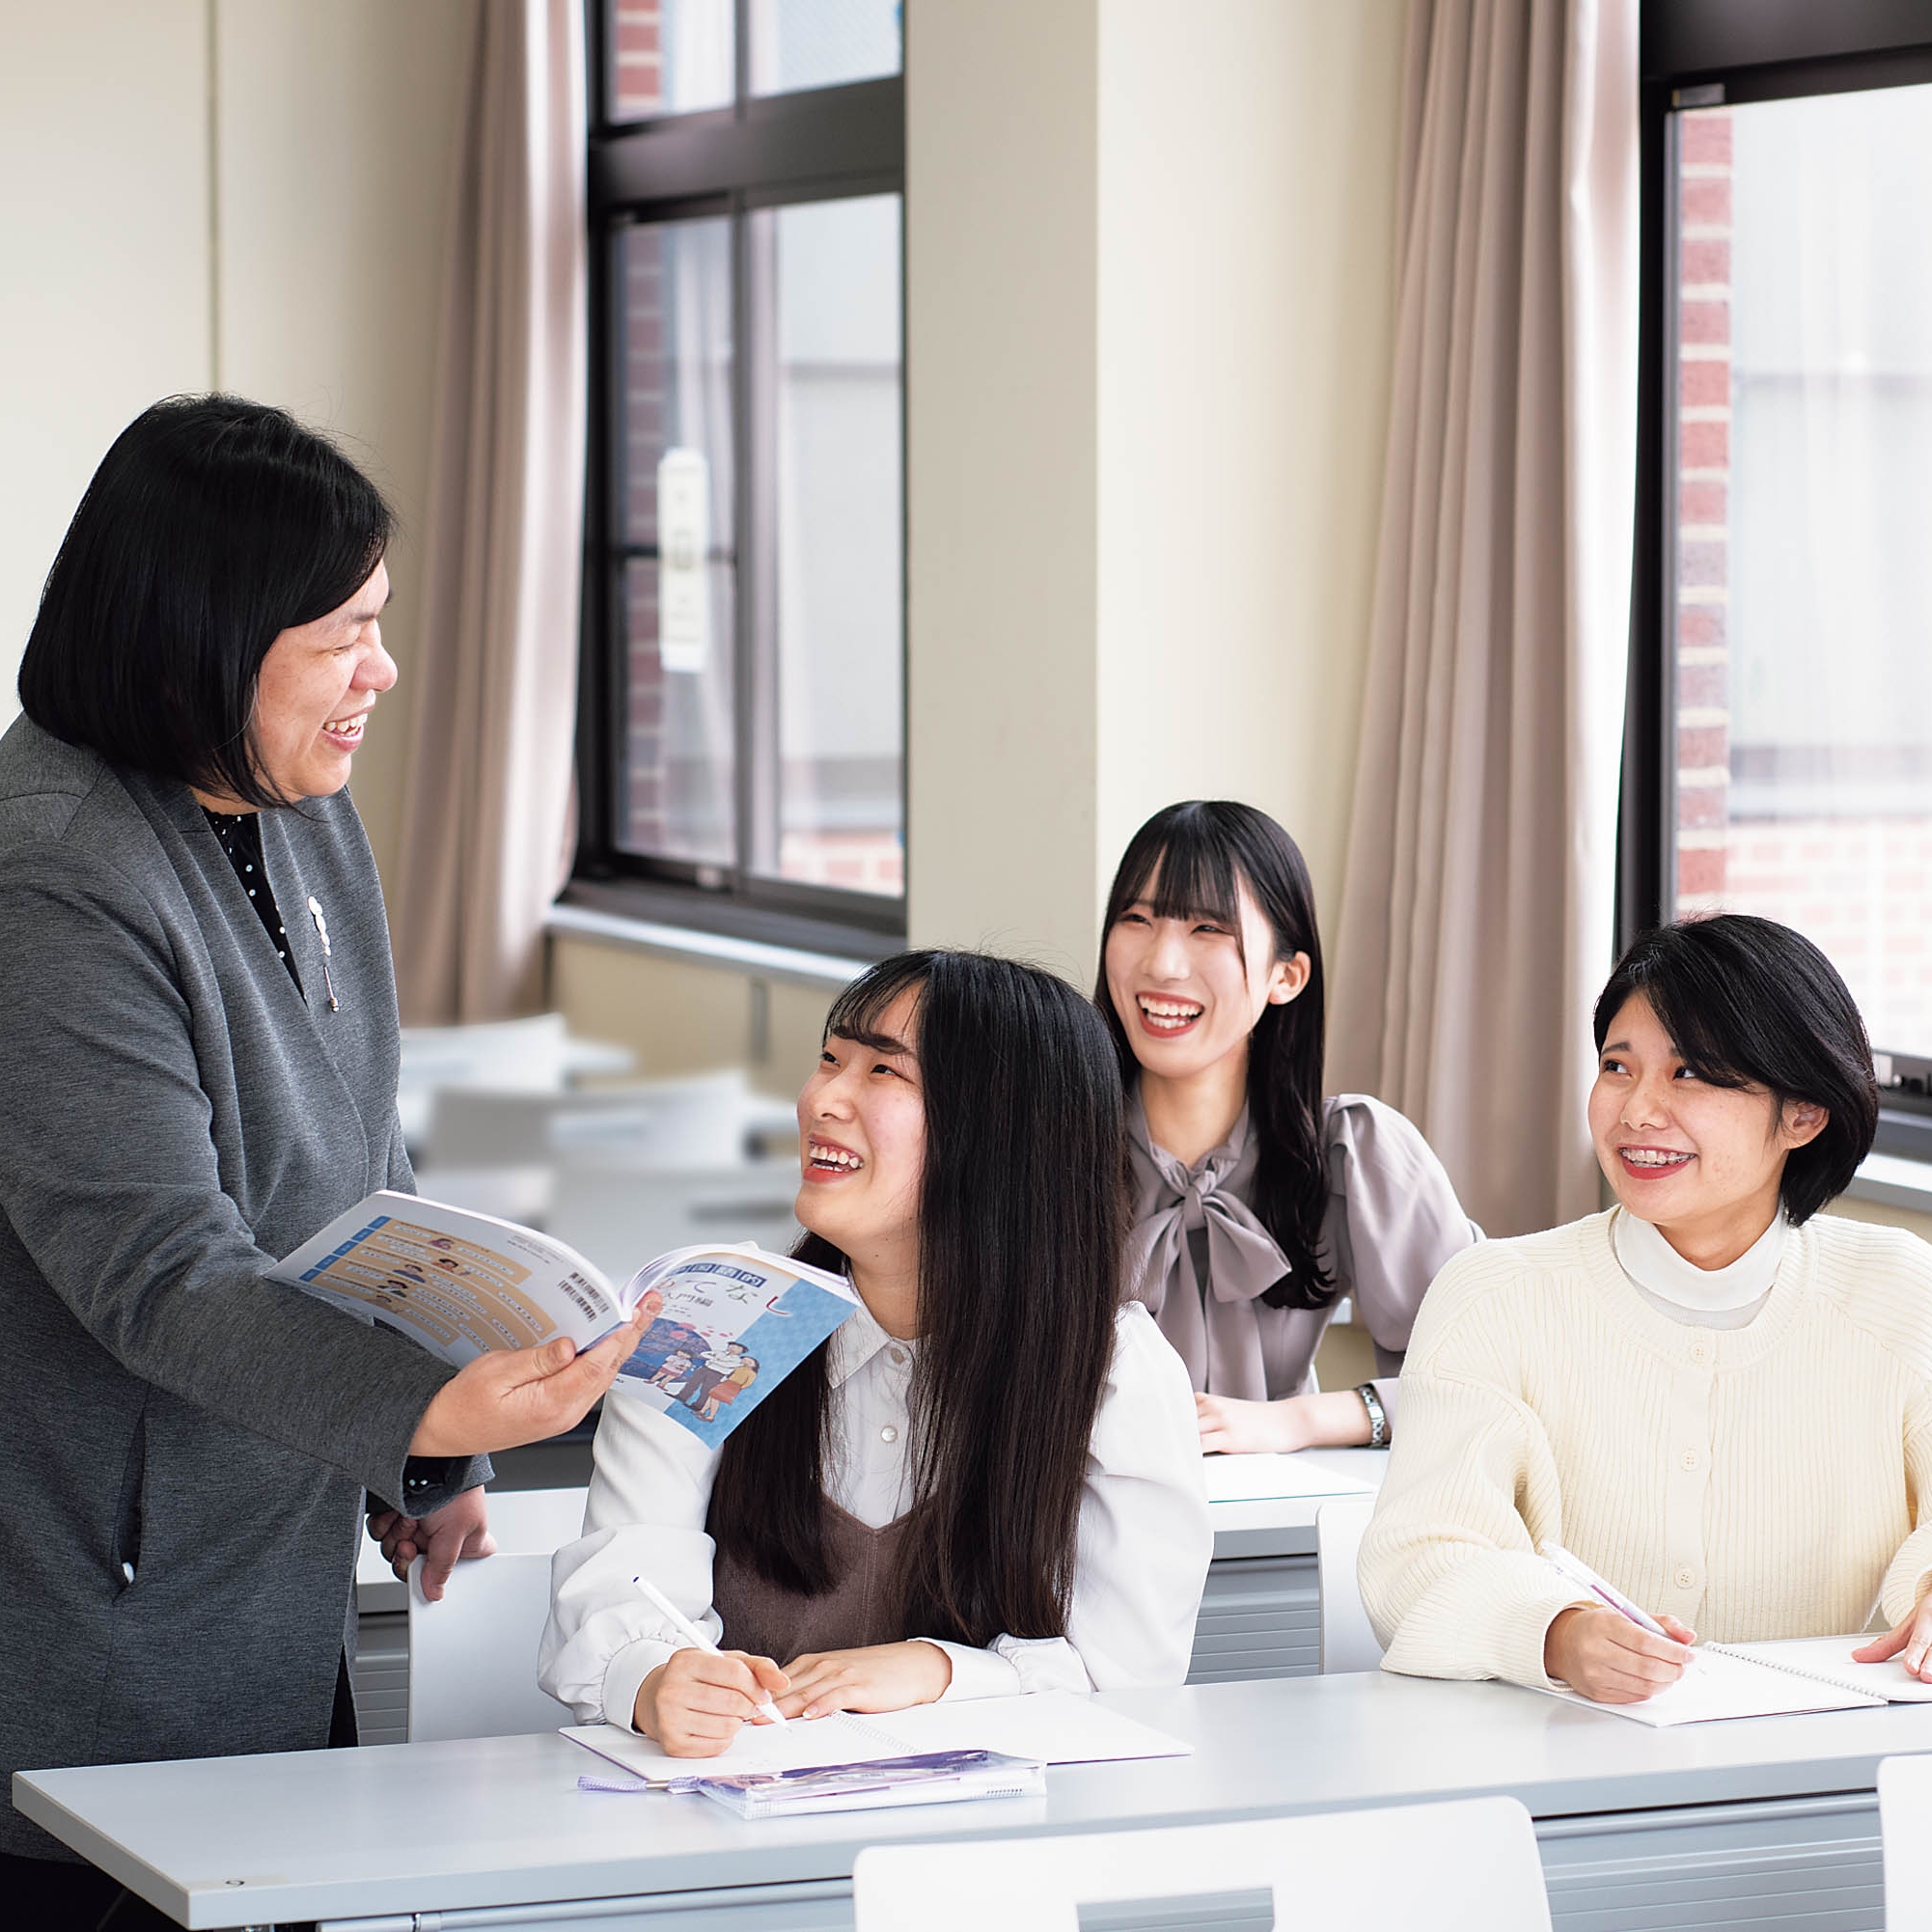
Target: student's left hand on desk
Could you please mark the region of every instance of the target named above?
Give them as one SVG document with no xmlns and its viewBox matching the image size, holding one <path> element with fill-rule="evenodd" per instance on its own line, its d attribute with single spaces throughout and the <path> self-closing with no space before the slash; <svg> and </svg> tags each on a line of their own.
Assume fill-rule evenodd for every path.
<svg viewBox="0 0 1932 1932">
<path fill-rule="evenodd" d="M 952 1663 L 945 1652 L 932 1643 L 915 1641 L 804 1655 L 786 1666 L 790 1689 L 776 1700 L 787 1718 L 816 1717 L 840 1711 L 885 1713 L 938 1699 L 952 1684 Z"/>
<path fill-rule="evenodd" d="M 425 1518 L 411 1518 L 399 1511 L 373 1512 L 368 1519 L 369 1533 L 380 1543 L 384 1557 L 400 1579 L 406 1580 L 411 1563 L 419 1553 L 427 1558 L 422 1579 L 423 1595 L 428 1602 L 438 1601 L 458 1559 L 487 1557 L 497 1548 L 487 1529 L 485 1492 L 480 1485 L 465 1492 Z"/>
<path fill-rule="evenodd" d="M 1921 1594 L 1915 1613 L 1884 1635 L 1853 1652 L 1853 1660 L 1861 1663 L 1883 1662 L 1897 1656 L 1908 1675 L 1926 1682 L 1932 1682 L 1932 1587 Z"/>
<path fill-rule="evenodd" d="M 1201 1452 L 1240 1453 L 1291 1452 L 1309 1446 L 1310 1437 L 1300 1424 L 1295 1398 L 1273 1401 L 1243 1400 L 1197 1392 L 1195 1396 Z"/>
</svg>

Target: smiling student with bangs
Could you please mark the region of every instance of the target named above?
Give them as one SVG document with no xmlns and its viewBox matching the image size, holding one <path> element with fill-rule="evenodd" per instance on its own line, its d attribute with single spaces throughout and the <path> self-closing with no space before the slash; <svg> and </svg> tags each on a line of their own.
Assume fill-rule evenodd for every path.
<svg viewBox="0 0 1932 1932">
<path fill-rule="evenodd" d="M 540 1681 L 580 1714 L 655 1737 L 673 1755 L 715 1756 L 770 1693 L 787 1718 L 1057 1689 L 1178 1685 L 1184 1678 L 1212 1542 L 1186 1376 L 1141 1306 L 1120 1303 L 1122 1126 L 1118 1080 L 1102 1020 L 1071 986 L 1037 969 L 972 952 L 925 952 L 882 961 L 842 993 L 828 1020 L 821 1061 L 799 1096 L 801 1258 L 847 1273 L 863 1306 L 713 1450 L 619 1384 L 605 1400 L 582 1539 L 559 1553 Z M 731 1649 L 721 1656 L 689 1645 L 632 1585 L 644 1577 Z"/>
<path fill-rule="evenodd" d="M 1107 1019 L 1125 1089 L 1134 1205 L 1126 1279 L 1183 1360 L 1196 1392 L 1201 1449 L 1216 1451 L 1293 1450 L 1313 1446 L 1386 1445 L 1397 1427 L 1397 1376 L 1418 1305 L 1440 1266 L 1480 1235 L 1422 1135 L 1397 1111 L 1363 1094 L 1324 1095 L 1323 960 L 1307 866 L 1289 834 L 1263 812 L 1233 801 L 1191 801 L 1165 808 L 1140 828 L 1123 855 L 1108 898 L 1096 1003 Z M 1374 1342 L 1379 1376 L 1354 1390 L 1317 1391 L 1311 1364 L 1325 1329 L 1344 1296 Z"/>
<path fill-rule="evenodd" d="M 1680 1676 L 1696 1633 L 1724 1642 L 1852 1634 L 1882 1613 L 1891 1632 L 1853 1654 L 1932 1679 L 1932 1532 L 1921 1502 L 1932 1490 L 1932 1253 L 1909 1232 L 1819 1214 L 1847 1185 L 1873 1141 L 1878 1100 L 1864 1028 L 1848 989 L 1817 948 L 1786 926 L 1728 914 L 1663 928 L 1637 942 L 1615 971 L 1594 1010 L 1600 1066 L 1587 1107 L 1592 1139 L 1617 1205 L 1555 1231 L 1487 1244 L 1450 1263 L 1421 1312 L 1405 1368 L 1405 1423 L 1360 1559 L 1364 1597 L 1394 1671 L 1567 1686 L 1602 1702 L 1641 1702 Z M 1656 1636 L 1581 1592 L 1537 1553 L 1546 1540 L 1566 1548 L 1664 1625 Z"/>
</svg>

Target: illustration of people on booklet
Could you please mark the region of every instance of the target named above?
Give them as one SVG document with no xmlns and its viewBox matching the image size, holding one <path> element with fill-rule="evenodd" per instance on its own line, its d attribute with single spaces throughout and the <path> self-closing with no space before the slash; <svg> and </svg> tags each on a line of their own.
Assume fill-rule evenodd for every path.
<svg viewBox="0 0 1932 1932">
<path fill-rule="evenodd" d="M 733 1401 L 758 1379 L 758 1362 L 746 1353 L 729 1374 L 712 1386 L 701 1411 L 702 1420 L 707 1422 L 715 1421 L 721 1407 Z M 733 1343 L 732 1348 L 739 1348 L 743 1344 Z"/>
<path fill-rule="evenodd" d="M 684 1406 L 701 1414 L 704 1420 L 713 1420 L 715 1413 L 703 1415 L 714 1388 L 731 1376 L 749 1352 L 743 1342 L 734 1340 L 708 1352 L 687 1382 L 680 1397 Z"/>
<path fill-rule="evenodd" d="M 676 1395 L 681 1393 L 684 1378 L 694 1366 L 694 1358 L 680 1349 L 674 1349 L 648 1379 L 649 1385 L 663 1389 L 668 1394 Z"/>
</svg>

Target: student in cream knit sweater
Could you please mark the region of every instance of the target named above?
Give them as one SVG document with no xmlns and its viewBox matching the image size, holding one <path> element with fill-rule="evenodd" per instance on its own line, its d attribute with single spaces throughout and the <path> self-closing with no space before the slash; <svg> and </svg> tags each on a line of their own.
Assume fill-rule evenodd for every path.
<svg viewBox="0 0 1932 1932">
<path fill-rule="evenodd" d="M 1422 1305 L 1405 1364 L 1403 1425 L 1360 1561 L 1363 1593 L 1392 1671 L 1568 1686 L 1603 1701 L 1640 1701 L 1680 1675 L 1695 1636 L 1743 1641 L 1863 1631 L 1880 1612 L 1891 1632 L 1858 1652 L 1932 1679 L 1932 1520 L 1919 1500 L 1932 1495 L 1932 1248 L 1901 1230 L 1817 1216 L 1869 1150 L 1877 1098 L 1864 1029 L 1843 981 L 1810 942 L 1768 921 L 1729 915 L 1668 927 L 1637 943 L 1613 975 L 1593 1016 L 1600 1066 L 1588 1107 L 1593 1141 L 1619 1205 L 1549 1233 L 1476 1246 L 1446 1265 Z M 1659 1638 L 1581 1594 L 1536 1553 L 1545 1539 L 1564 1546 L 1665 1623 Z"/>
</svg>

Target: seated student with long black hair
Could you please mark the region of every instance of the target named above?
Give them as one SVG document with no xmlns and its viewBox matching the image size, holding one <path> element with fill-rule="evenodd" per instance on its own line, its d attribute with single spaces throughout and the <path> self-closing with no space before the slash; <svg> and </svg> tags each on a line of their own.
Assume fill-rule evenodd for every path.
<svg viewBox="0 0 1932 1932">
<path fill-rule="evenodd" d="M 1587 1109 L 1597 1157 L 1618 1201 L 1611 1210 L 1541 1234 L 1483 1244 L 1447 1268 L 1421 1310 L 1405 1367 L 1404 1425 L 1360 1559 L 1364 1599 L 1395 1671 L 1567 1686 L 1604 1702 L 1640 1702 L 1680 1676 L 1696 1631 L 1722 1642 L 1834 1635 L 1866 1629 L 1876 1604 L 1893 1629 L 1854 1654 L 1932 1678 L 1932 1249 L 1906 1231 L 1819 1214 L 1847 1184 L 1872 1143 L 1878 1101 L 1866 1034 L 1849 991 L 1820 951 L 1795 931 L 1760 918 L 1728 915 L 1669 926 L 1637 941 L 1613 974 L 1593 1012 L 1600 1065 Z M 1595 1602 L 1537 1554 L 1546 1539 L 1567 1549 L 1663 1624 L 1660 1637 Z"/>
<path fill-rule="evenodd" d="M 1322 957 L 1308 868 L 1292 838 L 1268 814 L 1239 802 L 1192 800 L 1157 812 L 1136 834 L 1119 864 L 1107 903 L 1096 1004 L 1106 1016 L 1126 1086 L 1134 1201 L 1127 1281 L 1183 1359 L 1196 1390 L 1201 1449 L 1220 1451 L 1292 1450 L 1319 1445 L 1386 1445 L 1396 1426 L 1397 1376 L 1417 1308 L 1439 1267 L 1481 1234 L 1461 1208 L 1447 1173 L 1419 1131 L 1397 1111 L 1365 1095 L 1323 1096 L 1324 1000 Z M 1344 1295 L 1374 1342 L 1379 1377 L 1354 1390 L 1317 1392 L 1311 1366 L 1324 1331 Z"/>
<path fill-rule="evenodd" d="M 676 1755 L 715 1755 L 771 1693 L 787 1717 L 1036 1691 L 1180 1684 L 1212 1545 L 1186 1376 L 1142 1306 L 1120 1303 L 1122 1129 L 1119 1083 L 1102 1021 L 1074 988 L 1037 969 L 972 952 L 926 952 L 889 958 L 861 977 L 834 1005 L 819 1064 L 800 1095 L 802 1259 L 847 1272 L 864 1307 L 756 1407 L 717 1451 L 618 1385 L 604 1402 L 582 1539 L 559 1552 L 539 1672 L 544 1688 L 584 1716 L 646 1733 Z M 731 1650 L 720 1656 L 684 1644 L 631 1581 L 644 1576 Z"/>
</svg>

